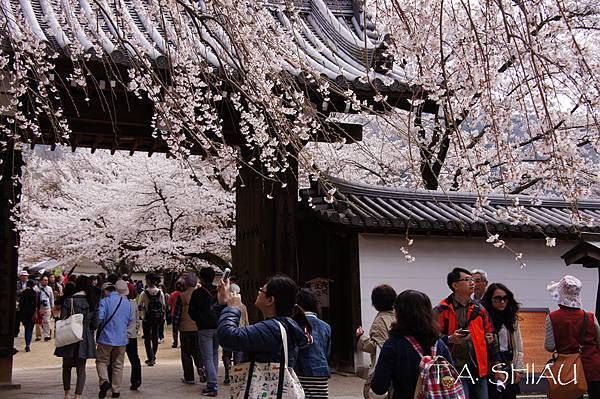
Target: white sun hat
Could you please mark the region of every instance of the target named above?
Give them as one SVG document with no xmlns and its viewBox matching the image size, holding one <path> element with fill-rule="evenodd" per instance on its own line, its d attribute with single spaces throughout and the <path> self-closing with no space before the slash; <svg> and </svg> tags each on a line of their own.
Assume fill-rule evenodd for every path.
<svg viewBox="0 0 600 399">
<path fill-rule="evenodd" d="M 566 275 L 558 282 L 552 281 L 547 287 L 553 298 L 561 305 L 574 308 L 582 308 L 581 295 L 582 284 L 580 280 L 575 277 L 570 275 Z"/>
</svg>

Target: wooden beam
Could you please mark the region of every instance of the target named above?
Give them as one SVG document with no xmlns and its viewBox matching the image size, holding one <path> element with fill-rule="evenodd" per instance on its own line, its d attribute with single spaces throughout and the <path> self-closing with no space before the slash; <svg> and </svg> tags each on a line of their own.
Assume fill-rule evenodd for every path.
<svg viewBox="0 0 600 399">
<path fill-rule="evenodd" d="M 150 150 L 148 152 L 148 157 L 151 157 L 153 154 L 156 148 L 156 143 L 157 145 L 156 141 L 153 141 L 150 147 Z"/>
<path fill-rule="evenodd" d="M 363 125 L 357 123 L 347 122 L 325 121 L 324 124 L 329 133 L 327 136 L 321 131 L 316 135 L 318 136 L 312 138 L 312 140 L 322 142 L 335 142 L 345 140 L 346 144 L 354 143 L 362 140 L 363 136 Z"/>
<path fill-rule="evenodd" d="M 79 140 L 79 136 L 77 135 L 76 135 L 72 137 L 70 141 L 71 141 L 71 148 L 73 153 L 75 152 L 77 148 L 77 144 Z"/>
<path fill-rule="evenodd" d="M 100 136 L 95 136 L 93 142 L 92 146 L 91 147 L 91 154 L 94 154 L 98 146 L 99 142 Z"/>
<path fill-rule="evenodd" d="M 138 141 L 137 139 L 133 141 L 129 154 L 130 156 L 134 156 L 133 155 L 138 146 Z"/>
</svg>

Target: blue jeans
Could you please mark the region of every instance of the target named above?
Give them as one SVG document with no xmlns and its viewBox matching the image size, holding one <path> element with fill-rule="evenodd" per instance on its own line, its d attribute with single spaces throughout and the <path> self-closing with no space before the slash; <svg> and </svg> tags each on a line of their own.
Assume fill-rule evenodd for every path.
<svg viewBox="0 0 600 399">
<path fill-rule="evenodd" d="M 24 327 L 25 343 L 26 347 L 30 346 L 32 339 L 33 330 L 34 326 L 34 322 L 30 319 L 28 320 L 22 320 Z"/>
<path fill-rule="evenodd" d="M 198 333 L 199 346 L 204 367 L 207 379 L 207 388 L 217 390 L 218 388 L 217 380 L 218 364 L 218 346 L 217 329 L 209 329 L 207 330 L 199 330 Z"/>
<path fill-rule="evenodd" d="M 461 378 L 466 399 L 488 399 L 488 389 L 487 378 L 483 377 L 477 378 L 474 376 L 475 383 L 473 384 L 470 378 Z"/>
</svg>

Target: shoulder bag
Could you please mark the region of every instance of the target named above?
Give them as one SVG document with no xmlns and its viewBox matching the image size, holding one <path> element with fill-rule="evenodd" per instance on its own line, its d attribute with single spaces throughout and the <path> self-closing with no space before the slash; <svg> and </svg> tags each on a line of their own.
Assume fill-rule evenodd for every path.
<svg viewBox="0 0 600 399">
<path fill-rule="evenodd" d="M 110 322 L 118 310 L 123 300 L 123 297 L 121 297 L 117 306 L 108 319 L 99 326 L 97 331 L 96 332 L 96 341 L 100 336 L 100 335 L 103 330 Z"/>
<path fill-rule="evenodd" d="M 547 366 L 550 365 L 550 369 L 554 378 L 548 378 L 548 399 L 575 399 L 581 397 L 587 392 L 588 388 L 581 359 L 581 355 L 584 343 L 585 332 L 587 323 L 587 314 L 584 310 L 583 326 L 579 336 L 579 352 L 572 354 L 562 354 L 557 351 L 553 353 L 552 358 L 548 361 Z"/>
<path fill-rule="evenodd" d="M 79 342 L 83 340 L 83 324 L 84 316 L 80 313 L 74 314 L 74 301 L 72 297 L 70 300 L 70 316 L 63 320 L 59 320 L 56 322 L 55 341 L 55 346 L 58 348 Z"/>
<path fill-rule="evenodd" d="M 257 363 L 253 358 L 250 363 L 245 363 L 238 365 L 232 367 L 230 399 L 249 399 L 253 398 L 270 399 L 304 399 L 305 395 L 302 387 L 293 369 L 288 367 L 288 351 L 287 332 L 283 325 L 277 320 L 281 334 L 283 346 L 283 356 L 280 364 L 272 363 Z"/>
</svg>

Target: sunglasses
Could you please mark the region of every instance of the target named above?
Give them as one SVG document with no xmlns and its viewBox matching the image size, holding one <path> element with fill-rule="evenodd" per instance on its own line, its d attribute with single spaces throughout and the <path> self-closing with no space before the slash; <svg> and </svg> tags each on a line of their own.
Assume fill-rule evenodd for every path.
<svg viewBox="0 0 600 399">
<path fill-rule="evenodd" d="M 509 298 L 508 296 L 495 296 L 492 298 L 495 303 L 497 303 L 508 302 Z"/>
</svg>

